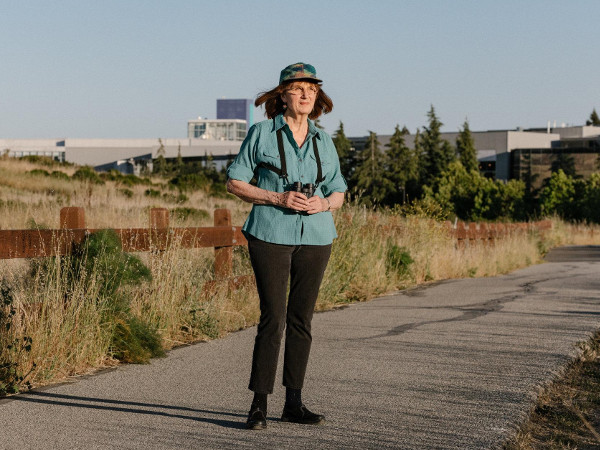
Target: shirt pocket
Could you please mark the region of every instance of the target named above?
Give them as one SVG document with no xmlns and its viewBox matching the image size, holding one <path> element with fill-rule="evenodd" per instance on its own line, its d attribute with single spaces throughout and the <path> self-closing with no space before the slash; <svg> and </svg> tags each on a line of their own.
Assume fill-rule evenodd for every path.
<svg viewBox="0 0 600 450">
<path fill-rule="evenodd" d="M 281 167 L 280 157 L 279 153 L 277 149 L 268 149 L 260 153 L 260 159 L 259 163 L 262 162 L 271 164 L 279 168 Z"/>
<path fill-rule="evenodd" d="M 333 164 L 327 159 L 320 155 L 321 169 L 323 178 L 325 178 L 328 173 L 334 168 Z M 316 179 L 318 171 L 318 166 L 316 158 L 314 153 L 310 153 L 309 158 L 312 164 L 310 164 L 314 167 L 314 178 Z M 311 173 L 312 171 L 313 169 L 311 169 Z"/>
<path fill-rule="evenodd" d="M 281 191 L 282 184 L 280 175 L 281 167 L 281 163 L 280 156 L 277 149 L 267 149 L 259 154 L 257 163 L 256 174 L 259 187 L 271 190 Z"/>
</svg>

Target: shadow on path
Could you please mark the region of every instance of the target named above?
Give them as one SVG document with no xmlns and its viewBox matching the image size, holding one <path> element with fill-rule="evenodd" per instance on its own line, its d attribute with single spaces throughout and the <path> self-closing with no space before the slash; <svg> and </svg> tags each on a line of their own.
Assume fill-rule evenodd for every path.
<svg viewBox="0 0 600 450">
<path fill-rule="evenodd" d="M 600 261 L 600 246 L 592 245 L 585 246 L 567 246 L 554 248 L 545 256 L 544 260 L 547 262 L 596 262 Z"/>
<path fill-rule="evenodd" d="M 245 421 L 239 420 L 234 421 L 208 417 L 202 417 L 202 415 L 229 416 L 242 419 L 246 418 L 247 415 L 221 411 L 215 411 L 167 405 L 126 401 L 88 397 L 75 396 L 44 392 L 37 392 L 33 391 L 28 393 L 14 397 L 13 401 L 19 401 L 44 404 L 112 411 L 148 415 L 154 415 L 209 423 L 228 428 L 244 428 Z M 198 416 L 192 415 L 184 415 L 183 412 L 198 414 Z M 159 411 L 161 410 L 167 410 L 172 412 Z"/>
</svg>

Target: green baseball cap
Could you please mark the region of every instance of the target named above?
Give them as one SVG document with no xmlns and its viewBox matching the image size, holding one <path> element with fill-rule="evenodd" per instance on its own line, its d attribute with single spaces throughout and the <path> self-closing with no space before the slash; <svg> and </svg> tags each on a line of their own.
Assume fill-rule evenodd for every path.
<svg viewBox="0 0 600 450">
<path fill-rule="evenodd" d="M 291 81 L 298 81 L 302 80 L 313 81 L 319 83 L 323 81 L 316 76 L 316 69 L 311 65 L 300 62 L 288 66 L 281 71 L 279 83 L 280 84 Z"/>
</svg>

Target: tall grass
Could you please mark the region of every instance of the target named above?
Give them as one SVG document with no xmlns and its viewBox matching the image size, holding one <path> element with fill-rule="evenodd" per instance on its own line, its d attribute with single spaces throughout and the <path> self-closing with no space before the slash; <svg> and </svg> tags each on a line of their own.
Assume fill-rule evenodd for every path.
<svg viewBox="0 0 600 450">
<path fill-rule="evenodd" d="M 156 336 L 162 349 L 203 339 L 212 339 L 257 323 L 259 315 L 258 300 L 255 288 L 250 284 L 232 292 L 226 283 L 212 285 L 214 256 L 211 249 L 181 249 L 175 244 L 170 250 L 137 255 L 152 275 L 136 284 L 121 283 L 113 292 L 106 292 L 106 274 L 100 265 L 86 260 L 87 252 L 76 257 L 82 258 L 76 265 L 67 257 L 42 260 L 2 260 L 0 264 L 2 283 L 10 287 L 12 304 L 1 311 L 15 310 L 10 329 L 0 333 L 0 364 L 10 360 L 36 386 L 115 363 L 119 360 L 143 362 L 158 351 L 152 349 L 152 338 Z M 538 262 L 550 246 L 572 243 L 600 243 L 600 229 L 554 221 L 554 228 L 546 234 L 515 234 L 491 243 L 476 241 L 460 246 L 440 222 L 419 214 L 404 216 L 388 212 L 378 212 L 356 205 L 347 205 L 334 215 L 338 234 L 316 308 L 323 310 L 354 301 L 363 301 L 384 293 L 430 281 L 452 278 L 496 275 Z M 234 198 L 212 198 L 201 192 L 189 193 L 184 205 L 174 205 L 160 180 L 153 180 L 153 188 L 161 192 L 161 196 L 151 199 L 144 194 L 147 186 L 129 186 L 132 196 L 119 195 L 120 184 L 108 181 L 102 186 L 74 180 L 49 179 L 45 175 L 27 174 L 35 167 L 28 163 L 0 161 L 0 174 L 7 174 L 0 182 L 0 228 L 27 228 L 31 222 L 57 228 L 59 211 L 69 197 L 69 205 L 84 206 L 89 228 L 145 226 L 149 206 L 184 207 L 192 211 L 212 211 L 217 207 L 231 208 L 234 224 L 241 224 L 251 207 Z M 202 214 L 189 214 L 171 220 L 175 226 L 208 226 L 213 221 Z M 252 273 L 246 247 L 237 247 L 235 253 L 235 275 Z M 9 343 L 31 338 L 31 351 L 16 352 L 8 348 Z M 61 192 L 60 196 L 47 194 L 50 188 Z M 34 181 L 21 182 L 23 176 L 35 177 Z M 86 268 L 74 276 L 72 267 Z M 126 339 L 133 339 L 137 345 L 130 345 Z"/>
</svg>

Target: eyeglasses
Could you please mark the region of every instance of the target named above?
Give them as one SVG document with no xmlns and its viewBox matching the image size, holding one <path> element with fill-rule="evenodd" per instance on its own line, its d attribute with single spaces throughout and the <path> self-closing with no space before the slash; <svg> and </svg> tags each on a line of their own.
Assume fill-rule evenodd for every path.
<svg viewBox="0 0 600 450">
<path fill-rule="evenodd" d="M 286 91 L 294 95 L 302 95 L 313 96 L 317 94 L 319 90 L 320 89 L 316 86 L 312 85 L 305 88 L 299 86 L 293 87 L 291 88 Z"/>
</svg>

